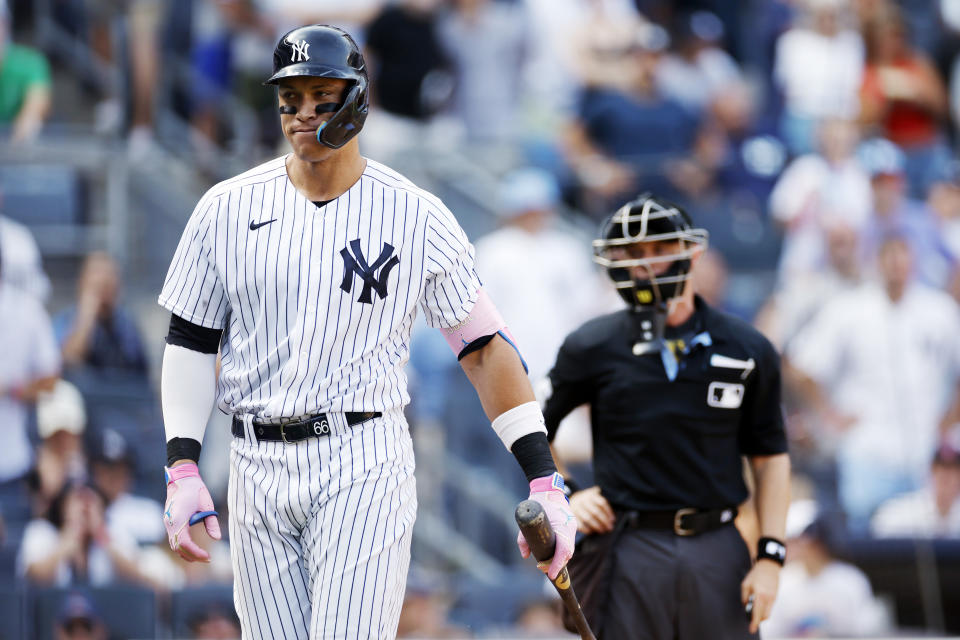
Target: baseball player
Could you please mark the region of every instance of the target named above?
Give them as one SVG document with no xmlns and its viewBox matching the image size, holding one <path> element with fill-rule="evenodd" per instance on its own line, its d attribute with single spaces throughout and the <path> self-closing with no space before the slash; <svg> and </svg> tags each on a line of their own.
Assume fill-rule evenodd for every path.
<svg viewBox="0 0 960 640">
<path fill-rule="evenodd" d="M 209 537 L 220 538 L 219 520 L 196 465 L 207 420 L 215 403 L 233 417 L 228 502 L 235 603 L 245 638 L 389 638 L 395 635 L 404 591 L 416 505 L 413 450 L 402 410 L 409 400 L 404 372 L 411 327 L 419 307 L 430 325 L 441 330 L 476 389 L 492 425 L 529 478 L 532 498 L 541 501 L 558 535 L 557 551 L 544 571 L 553 578 L 570 557 L 576 526 L 547 442 L 543 418 L 506 325 L 482 287 L 474 268 L 474 250 L 454 217 L 440 201 L 388 167 L 360 156 L 357 138 L 368 111 L 368 79 L 362 55 L 349 34 L 324 24 L 292 29 L 276 46 L 270 85 L 276 85 L 282 130 L 293 151 L 215 186 L 201 199 L 188 222 L 158 301 L 172 313 L 162 369 L 162 401 L 167 441 L 167 497 L 164 518 L 171 546 L 187 561 L 207 561 L 209 556 L 192 537 L 189 525 L 202 520 Z M 222 360 L 218 380 L 214 374 L 218 350 Z"/>
<path fill-rule="evenodd" d="M 605 221 L 600 238 L 594 241 L 595 260 L 604 266 L 629 308 L 591 320 L 567 337 L 549 376 L 551 389 L 543 407 L 550 439 L 564 416 L 580 404 L 590 404 L 596 486 L 572 493 L 571 505 L 585 536 L 570 567 L 575 586 L 598 638 L 658 640 L 755 639 L 758 625 L 770 613 L 784 556 L 784 531 L 789 492 L 789 461 L 780 403 L 779 357 L 768 341 L 749 325 L 709 307 L 688 282 L 706 246 L 707 231 L 694 228 L 684 211 L 648 193 L 624 205 Z M 747 497 L 740 456 L 746 456 L 755 476 L 760 537 L 755 564 L 733 521 L 739 506 Z"/>
</svg>

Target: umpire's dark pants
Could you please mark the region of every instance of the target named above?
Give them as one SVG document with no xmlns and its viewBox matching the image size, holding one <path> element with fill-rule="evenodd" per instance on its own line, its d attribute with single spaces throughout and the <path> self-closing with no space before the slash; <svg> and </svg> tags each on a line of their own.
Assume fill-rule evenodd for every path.
<svg viewBox="0 0 960 640">
<path fill-rule="evenodd" d="M 623 532 L 615 548 L 609 597 L 603 611 L 602 640 L 745 640 L 758 638 L 758 634 L 751 634 L 741 600 L 741 583 L 752 565 L 746 545 L 733 524 L 695 536 L 681 537 L 666 530 L 630 529 Z"/>
</svg>

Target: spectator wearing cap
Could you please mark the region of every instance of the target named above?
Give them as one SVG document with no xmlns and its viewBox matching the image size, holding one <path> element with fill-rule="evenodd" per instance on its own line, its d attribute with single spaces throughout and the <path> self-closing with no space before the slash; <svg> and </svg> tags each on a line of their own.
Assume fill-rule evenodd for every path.
<svg viewBox="0 0 960 640">
<path fill-rule="evenodd" d="M 834 556 L 838 536 L 837 527 L 824 515 L 817 512 L 817 505 L 811 500 L 801 500 L 792 504 L 787 516 L 787 561 L 781 573 L 778 597 L 773 606 L 770 618 L 761 624 L 762 638 L 827 637 L 854 637 L 875 636 L 889 629 L 883 608 L 874 597 L 868 578 L 859 568 L 839 560 Z"/>
<path fill-rule="evenodd" d="M 939 288 L 946 286 L 957 260 L 948 247 L 941 228 L 943 220 L 927 207 L 926 203 L 911 198 L 908 192 L 905 173 L 906 157 L 901 149 L 891 141 L 883 139 L 874 139 L 862 144 L 860 151 L 860 157 L 870 176 L 872 199 L 871 214 L 864 230 L 862 247 L 866 266 L 871 267 L 870 258 L 876 254 L 881 241 L 892 234 L 903 236 L 910 245 L 914 256 L 917 275 L 921 282 Z"/>
<path fill-rule="evenodd" d="M 37 427 L 41 442 L 37 449 L 36 464 L 30 477 L 30 482 L 33 493 L 33 514 L 44 514 L 52 501 L 68 483 L 85 481 L 87 476 L 87 463 L 82 440 L 87 420 L 83 398 L 77 388 L 67 381 L 59 380 L 53 390 L 39 394 L 37 405 Z"/>
<path fill-rule="evenodd" d="M 51 75 L 48 63 L 42 52 L 10 42 L 10 20 L 6 0 L 0 2 L 0 124 L 10 128 L 6 138 L 8 142 L 16 144 L 29 142 L 38 135 L 50 111 L 51 103 Z"/>
<path fill-rule="evenodd" d="M 562 142 L 566 161 L 575 173 L 582 190 L 580 207 L 592 215 L 605 215 L 618 203 L 634 197 L 638 191 L 649 190 L 669 195 L 677 192 L 666 174 L 665 165 L 688 155 L 692 149 L 700 121 L 675 101 L 663 94 L 658 85 L 657 75 L 664 53 L 671 40 L 662 26 L 646 23 L 637 28 L 632 37 L 609 55 L 610 64 L 620 68 L 616 82 L 585 86 L 580 96 L 574 119 L 569 123 Z"/>
<path fill-rule="evenodd" d="M 500 228 L 476 241 L 477 261 L 484 274 L 484 286 L 503 314 L 511 319 L 511 330 L 521 345 L 531 379 L 538 380 L 546 375 L 565 336 L 572 330 L 602 310 L 596 304 L 597 277 L 582 240 L 561 224 L 556 212 L 560 202 L 558 186 L 554 177 L 544 170 L 528 167 L 509 172 L 501 182 L 497 212 Z"/>
<path fill-rule="evenodd" d="M 817 126 L 825 119 L 834 118 L 846 120 L 855 119 L 858 113 L 857 93 L 861 80 L 864 56 L 862 39 L 858 32 L 849 26 L 849 3 L 845 0 L 806 0 L 800 3 L 801 10 L 793 27 L 780 36 L 776 45 L 774 69 L 774 82 L 783 93 L 784 109 L 781 128 L 790 149 L 796 155 L 810 153 L 815 148 Z"/>
<path fill-rule="evenodd" d="M 86 595 L 76 592 L 67 595 L 58 613 L 56 631 L 56 640 L 108 640 L 108 631 L 92 602 Z"/>
<path fill-rule="evenodd" d="M 103 495 L 107 505 L 105 515 L 109 531 L 128 535 L 141 545 L 166 541 L 162 521 L 163 508 L 157 501 L 131 493 L 135 457 L 123 435 L 112 429 L 104 429 L 98 439 L 96 447 L 91 457 L 91 479 L 94 487 Z"/>
<path fill-rule="evenodd" d="M 877 537 L 945 537 L 960 538 L 960 450 L 957 437 L 944 439 L 933 455 L 928 483 L 914 492 L 892 498 L 881 505 L 871 520 L 871 533 Z"/>
<path fill-rule="evenodd" d="M 933 450 L 944 416 L 959 415 L 955 383 L 960 366 L 960 309 L 947 293 L 924 285 L 912 276 L 912 250 L 904 236 L 890 235 L 881 241 L 878 257 L 880 280 L 867 282 L 827 303 L 786 348 L 793 390 L 815 414 L 821 430 L 819 444 L 827 451 L 835 451 L 840 501 L 853 531 L 866 533 L 873 510 L 886 499 L 922 486 L 929 469 L 929 452 Z"/>
</svg>

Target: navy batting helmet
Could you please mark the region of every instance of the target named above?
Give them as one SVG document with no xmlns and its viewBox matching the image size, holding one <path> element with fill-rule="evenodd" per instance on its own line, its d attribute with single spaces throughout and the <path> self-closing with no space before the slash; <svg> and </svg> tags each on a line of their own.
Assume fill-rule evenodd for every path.
<svg viewBox="0 0 960 640">
<path fill-rule="evenodd" d="M 644 193 L 621 207 L 603 223 L 599 239 L 593 241 L 594 261 L 606 268 L 619 293 L 632 308 L 664 304 L 670 299 L 681 295 L 686 281 L 690 278 L 691 260 L 698 247 L 706 248 L 708 237 L 707 230 L 694 228 L 687 214 L 680 208 L 648 193 Z M 636 243 L 677 242 L 676 249 L 665 253 L 652 255 L 631 253 L 630 247 Z M 670 264 L 665 270 L 661 267 L 664 263 Z"/>
<path fill-rule="evenodd" d="M 352 83 L 348 88 L 344 102 L 336 108 L 334 115 L 318 129 L 317 138 L 320 143 L 335 149 L 343 146 L 361 130 L 368 112 L 368 78 L 365 63 L 359 48 L 349 34 L 339 28 L 319 24 L 296 28 L 284 35 L 276 46 L 273 58 L 273 74 L 264 84 L 276 84 L 283 78 L 303 76 L 344 79 Z"/>
</svg>

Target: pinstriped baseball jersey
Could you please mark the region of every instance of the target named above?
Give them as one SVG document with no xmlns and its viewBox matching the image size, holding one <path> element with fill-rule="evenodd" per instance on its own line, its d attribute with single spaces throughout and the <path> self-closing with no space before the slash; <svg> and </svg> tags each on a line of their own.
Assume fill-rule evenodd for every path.
<svg viewBox="0 0 960 640">
<path fill-rule="evenodd" d="M 361 178 L 341 196 L 320 206 L 306 199 L 289 181 L 283 156 L 210 188 L 190 217 L 170 267 L 158 302 L 179 317 L 204 327 L 225 329 L 221 346 L 222 366 L 218 386 L 219 408 L 230 414 L 251 414 L 260 419 L 290 418 L 330 411 L 384 411 L 404 406 L 409 400 L 403 367 L 408 358 L 409 336 L 419 303 L 430 327 L 451 327 L 463 321 L 472 309 L 480 283 L 475 271 L 473 247 L 452 214 L 438 199 L 384 165 L 369 160 Z"/>
</svg>

